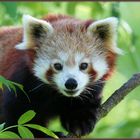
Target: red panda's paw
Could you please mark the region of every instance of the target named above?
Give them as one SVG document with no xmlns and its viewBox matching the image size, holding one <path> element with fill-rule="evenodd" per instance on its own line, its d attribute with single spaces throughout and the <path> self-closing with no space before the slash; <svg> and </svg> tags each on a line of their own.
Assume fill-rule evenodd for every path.
<svg viewBox="0 0 140 140">
<path fill-rule="evenodd" d="M 63 127 L 71 134 L 75 136 L 83 136 L 89 134 L 91 132 L 92 132 L 93 129 L 95 125 L 96 121 L 95 113 L 94 115 L 89 113 L 90 112 L 86 112 L 85 110 L 85 112 L 77 114 L 77 111 L 76 114 L 69 114 L 66 118 L 66 116 L 61 117 L 61 122 Z"/>
</svg>

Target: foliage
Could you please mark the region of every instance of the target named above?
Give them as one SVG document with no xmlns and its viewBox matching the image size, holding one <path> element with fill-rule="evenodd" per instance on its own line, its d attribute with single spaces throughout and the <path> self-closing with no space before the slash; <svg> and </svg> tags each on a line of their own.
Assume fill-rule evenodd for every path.
<svg viewBox="0 0 140 140">
<path fill-rule="evenodd" d="M 107 99 L 111 94 L 116 89 L 121 85 L 128 80 L 133 73 L 140 71 L 139 55 L 140 53 L 140 42 L 139 40 L 140 36 L 139 29 L 139 25 L 140 21 L 139 14 L 140 3 L 138 2 L 78 2 L 60 2 L 56 1 L 56 2 L 3 2 L 0 3 L 0 26 L 7 25 L 21 25 L 21 20 L 22 14 L 30 14 L 33 16 L 40 18 L 45 15 L 49 13 L 62 14 L 68 14 L 76 17 L 81 19 L 85 19 L 92 18 L 96 20 L 104 18 L 111 16 L 116 16 L 119 18 L 118 39 L 118 44 L 120 48 L 124 50 L 125 54 L 120 56 L 119 56 L 117 64 L 117 69 L 112 78 L 108 81 L 104 91 L 103 101 Z M 139 124 L 140 112 L 139 107 L 140 109 L 140 95 L 139 93 L 140 87 L 132 92 L 129 96 L 109 113 L 107 117 L 101 120 L 97 125 L 94 132 L 85 138 L 119 138 L 121 137 L 126 138 L 130 137 L 135 138 L 140 137 L 140 128 Z M 54 125 L 50 125 L 49 128 L 56 130 L 64 131 L 60 124 L 59 119 L 52 121 Z"/>
<path fill-rule="evenodd" d="M 11 92 L 11 89 L 14 90 L 15 94 L 16 92 L 16 87 L 17 87 L 24 92 L 23 87 L 23 86 L 17 83 L 10 81 L 6 79 L 2 76 L 0 76 L 0 89 L 4 90 L 3 89 L 3 86 L 6 86 Z"/>
<path fill-rule="evenodd" d="M 4 123 L 0 125 L 0 138 L 14 138 L 12 139 L 17 138 L 29 138 L 33 139 L 34 137 L 33 133 L 31 132 L 29 128 L 32 128 L 42 132 L 46 134 L 51 137 L 58 139 L 58 138 L 53 132 L 46 128 L 42 126 L 35 124 L 26 124 L 34 118 L 36 114 L 33 110 L 30 110 L 26 112 L 22 115 L 20 117 L 18 120 L 18 124 L 16 125 L 10 126 L 6 128 L 4 128 Z M 16 133 L 9 131 L 9 129 L 17 127 L 18 129 L 19 135 L 16 134 Z"/>
<path fill-rule="evenodd" d="M 18 83 L 16 83 L 12 81 L 10 81 L 6 79 L 2 76 L 0 76 L 0 89 L 5 90 L 3 88 L 5 85 L 8 89 L 9 90 L 11 91 L 12 89 L 16 95 L 17 96 L 16 88 L 19 88 L 27 97 L 30 102 L 30 100 L 28 96 L 24 90 L 23 87 L 24 86 Z"/>
<path fill-rule="evenodd" d="M 34 118 L 36 114 L 33 110 L 30 110 L 21 115 L 19 119 L 18 120 L 18 124 L 16 125 L 10 126 L 6 128 L 4 128 L 5 123 L 0 124 L 0 138 L 34 138 L 34 137 L 33 133 L 27 128 L 32 128 L 42 132 L 54 138 L 58 138 L 52 131 L 42 126 L 35 124 L 26 124 Z M 0 89 L 4 90 L 3 88 L 4 84 L 9 90 L 14 90 L 15 95 L 16 93 L 16 88 L 18 88 L 24 92 L 22 93 L 26 93 L 23 88 L 23 86 L 19 84 L 6 79 L 2 76 L 0 76 Z M 9 131 L 10 128 L 14 128 L 17 127 L 18 129 L 19 135 L 18 135 L 15 133 L 11 131 Z"/>
</svg>

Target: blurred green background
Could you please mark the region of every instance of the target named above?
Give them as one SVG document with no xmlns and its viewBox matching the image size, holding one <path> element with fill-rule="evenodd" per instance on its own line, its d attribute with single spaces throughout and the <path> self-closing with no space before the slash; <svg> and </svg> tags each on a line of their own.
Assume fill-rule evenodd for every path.
<svg viewBox="0 0 140 140">
<path fill-rule="evenodd" d="M 124 50 L 125 54 L 118 57 L 117 68 L 115 73 L 109 81 L 108 81 L 104 91 L 103 102 L 118 88 L 125 82 L 135 73 L 140 72 L 140 29 L 140 11 L 139 13 L 140 6 L 140 2 L 0 2 L 0 26 L 4 26 L 21 25 L 21 19 L 23 14 L 29 14 L 36 17 L 40 18 L 45 15 L 49 13 L 62 14 L 67 14 L 81 19 L 85 19 L 92 18 L 96 20 L 104 18 L 111 16 L 115 16 L 119 18 L 120 24 L 119 22 L 118 35 L 118 44 L 120 48 Z M 140 137 L 140 88 L 137 88 L 132 92 L 103 119 L 97 124 L 95 130 L 89 135 L 84 137 L 87 138 L 136 138 Z M 58 119 L 55 119 L 49 126 L 50 129 L 58 131 L 64 131 L 61 127 Z"/>
</svg>

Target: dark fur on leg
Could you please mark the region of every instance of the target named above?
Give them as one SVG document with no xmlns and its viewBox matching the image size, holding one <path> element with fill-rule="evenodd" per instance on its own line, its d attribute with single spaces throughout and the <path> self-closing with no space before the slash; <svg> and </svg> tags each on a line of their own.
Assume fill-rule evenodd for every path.
<svg viewBox="0 0 140 140">
<path fill-rule="evenodd" d="M 94 86 L 92 87 L 93 91 L 89 93 L 84 95 L 84 92 L 83 94 L 84 96 L 76 99 L 71 99 L 71 105 L 66 105 L 70 108 L 62 112 L 60 119 L 61 117 L 61 122 L 63 127 L 69 132 L 74 135 L 79 136 L 85 135 L 90 133 L 93 129 L 96 123 L 96 119 L 97 109 L 100 105 L 101 103 L 101 92 L 104 85 L 104 84 L 101 83 L 97 85 L 99 86 Z"/>
</svg>

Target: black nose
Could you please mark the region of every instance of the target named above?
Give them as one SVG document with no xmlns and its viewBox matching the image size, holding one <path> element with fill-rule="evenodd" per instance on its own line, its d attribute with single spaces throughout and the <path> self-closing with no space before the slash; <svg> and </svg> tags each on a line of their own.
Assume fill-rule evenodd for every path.
<svg viewBox="0 0 140 140">
<path fill-rule="evenodd" d="M 77 85 L 78 85 L 76 80 L 72 78 L 71 78 L 67 80 L 65 84 L 65 87 L 70 90 L 76 89 Z"/>
</svg>

